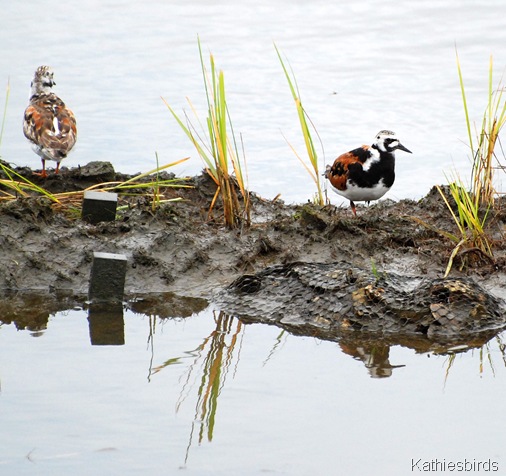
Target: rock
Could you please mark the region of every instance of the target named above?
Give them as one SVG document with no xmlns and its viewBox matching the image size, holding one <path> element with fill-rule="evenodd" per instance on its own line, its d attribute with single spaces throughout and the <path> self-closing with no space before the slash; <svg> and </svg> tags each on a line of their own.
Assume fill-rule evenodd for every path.
<svg viewBox="0 0 506 476">
<path fill-rule="evenodd" d="M 92 180 L 98 182 L 109 182 L 115 180 L 115 170 L 110 162 L 94 161 L 76 169 L 75 169 L 77 177 L 75 178 L 81 178 L 87 180 Z"/>
</svg>

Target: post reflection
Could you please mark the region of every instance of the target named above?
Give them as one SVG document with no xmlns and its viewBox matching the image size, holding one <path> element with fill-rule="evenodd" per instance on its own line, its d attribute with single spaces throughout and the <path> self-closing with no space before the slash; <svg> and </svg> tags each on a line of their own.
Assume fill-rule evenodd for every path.
<svg viewBox="0 0 506 476">
<path fill-rule="evenodd" d="M 123 306 L 122 302 L 104 303 L 98 303 L 91 303 L 88 310 L 88 317 L 90 341 L 92 345 L 125 345 Z"/>
</svg>

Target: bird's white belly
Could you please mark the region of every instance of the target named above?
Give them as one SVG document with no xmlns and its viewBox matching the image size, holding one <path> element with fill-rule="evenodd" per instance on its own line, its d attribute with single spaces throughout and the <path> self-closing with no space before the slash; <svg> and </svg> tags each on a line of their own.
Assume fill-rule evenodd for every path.
<svg viewBox="0 0 506 476">
<path fill-rule="evenodd" d="M 352 201 L 369 201 L 376 200 L 382 197 L 390 188 L 385 186 L 383 180 L 381 180 L 372 188 L 361 188 L 352 183 L 348 182 L 346 190 L 340 190 L 336 188 L 331 185 L 331 188 L 338 194 Z"/>
<path fill-rule="evenodd" d="M 50 152 L 38 145 L 32 143 L 32 150 L 43 159 L 46 160 L 53 160 L 57 162 L 61 161 L 61 159 L 57 159 L 52 156 L 51 156 Z"/>
</svg>

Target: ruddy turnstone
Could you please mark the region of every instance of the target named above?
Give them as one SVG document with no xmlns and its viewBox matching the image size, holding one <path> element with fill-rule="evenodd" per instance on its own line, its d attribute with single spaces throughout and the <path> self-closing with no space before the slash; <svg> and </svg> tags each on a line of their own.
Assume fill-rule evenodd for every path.
<svg viewBox="0 0 506 476">
<path fill-rule="evenodd" d="M 327 165 L 324 176 L 330 181 L 331 187 L 336 193 L 349 199 L 353 213 L 356 217 L 356 207 L 354 201 L 368 201 L 380 199 L 393 185 L 395 178 L 395 150 L 402 150 L 409 153 L 412 152 L 401 144 L 393 131 L 383 130 L 376 135 L 375 141 L 371 146 L 365 145 L 341 155 L 335 160 L 332 166 Z"/>
<path fill-rule="evenodd" d="M 36 71 L 31 86 L 31 94 L 29 104 L 25 111 L 23 128 L 24 134 L 31 142 L 33 150 L 41 157 L 42 165 L 41 177 L 46 177 L 45 160 L 52 160 L 57 162 L 55 173 L 58 173 L 61 160 L 65 158 L 75 144 L 77 136 L 76 120 L 73 113 L 57 95 L 52 92 L 52 88 L 55 84 L 51 68 L 47 66 L 40 66 Z"/>
</svg>

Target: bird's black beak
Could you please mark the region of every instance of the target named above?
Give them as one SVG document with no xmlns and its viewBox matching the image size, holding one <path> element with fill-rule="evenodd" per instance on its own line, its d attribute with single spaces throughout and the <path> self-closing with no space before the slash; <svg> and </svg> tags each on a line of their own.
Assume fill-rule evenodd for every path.
<svg viewBox="0 0 506 476">
<path fill-rule="evenodd" d="M 404 146 L 399 142 L 397 146 L 394 148 L 397 150 L 401 150 L 409 153 L 413 153 L 411 151 Z"/>
</svg>

